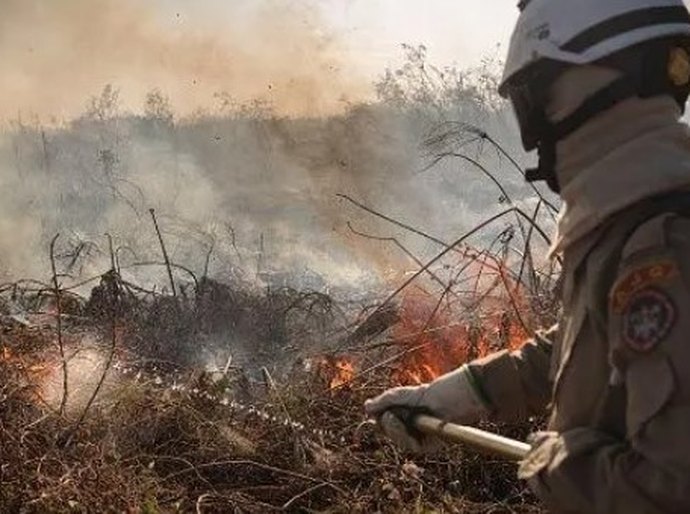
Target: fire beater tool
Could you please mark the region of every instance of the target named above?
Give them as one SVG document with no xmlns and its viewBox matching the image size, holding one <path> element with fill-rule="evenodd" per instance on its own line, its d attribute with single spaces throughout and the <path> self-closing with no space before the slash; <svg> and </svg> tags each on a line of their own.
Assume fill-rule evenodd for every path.
<svg viewBox="0 0 690 514">
<path fill-rule="evenodd" d="M 386 412 L 401 420 L 412 434 L 432 436 L 449 443 L 466 445 L 480 452 L 501 457 L 508 460 L 517 462 L 523 460 L 531 448 L 529 444 L 477 428 L 450 423 L 421 412 L 404 408 L 393 408 Z"/>
</svg>

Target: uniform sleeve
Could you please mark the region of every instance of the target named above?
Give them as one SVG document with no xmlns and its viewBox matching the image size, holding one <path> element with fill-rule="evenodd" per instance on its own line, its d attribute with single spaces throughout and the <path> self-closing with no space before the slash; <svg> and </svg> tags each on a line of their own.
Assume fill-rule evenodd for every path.
<svg viewBox="0 0 690 514">
<path fill-rule="evenodd" d="M 486 405 L 497 420 L 510 422 L 524 420 L 530 415 L 544 413 L 551 396 L 551 387 L 550 372 L 553 341 L 558 329 L 558 324 L 547 331 L 539 333 L 519 350 L 513 352 L 503 351 L 479 360 L 473 361 L 468 367 L 474 380 L 475 388 Z"/>
<path fill-rule="evenodd" d="M 690 296 L 690 220 L 666 218 L 647 226 L 628 244 L 617 280 L 610 293 L 608 333 L 613 367 L 612 386 L 624 392 L 619 401 L 625 414 L 624 433 L 619 435 L 592 427 L 583 427 L 560 434 L 548 433 L 539 437 L 531 452 L 521 465 L 519 474 L 550 507 L 559 512 L 623 514 L 661 514 L 690 512 Z"/>
</svg>

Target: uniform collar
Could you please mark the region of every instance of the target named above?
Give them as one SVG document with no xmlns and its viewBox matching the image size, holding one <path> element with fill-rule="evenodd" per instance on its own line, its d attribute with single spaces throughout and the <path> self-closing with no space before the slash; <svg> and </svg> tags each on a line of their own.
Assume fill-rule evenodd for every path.
<svg viewBox="0 0 690 514">
<path fill-rule="evenodd" d="M 612 215 L 648 197 L 690 186 L 690 132 L 685 124 L 679 122 L 680 112 L 674 100 L 668 96 L 642 100 L 637 98 L 625 101 L 598 117 L 558 145 L 557 150 L 557 174 L 562 187 L 561 195 L 563 204 L 558 221 L 558 231 L 551 254 L 558 253 L 592 233 Z"/>
</svg>

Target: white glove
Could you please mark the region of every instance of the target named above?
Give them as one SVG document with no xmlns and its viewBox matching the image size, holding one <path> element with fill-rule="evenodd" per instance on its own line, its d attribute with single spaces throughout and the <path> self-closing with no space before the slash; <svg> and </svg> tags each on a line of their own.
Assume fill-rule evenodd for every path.
<svg viewBox="0 0 690 514">
<path fill-rule="evenodd" d="M 378 397 L 366 401 L 364 407 L 367 415 L 376 418 L 384 431 L 396 444 L 407 449 L 418 452 L 435 450 L 439 443 L 428 437 L 422 437 L 418 434 L 412 434 L 398 417 L 387 411 L 395 407 L 423 411 L 444 421 L 467 424 L 474 424 L 489 413 L 488 409 L 481 401 L 471 382 L 469 368 L 463 367 L 438 378 L 431 383 L 412 387 L 400 387 L 388 390 Z"/>
</svg>

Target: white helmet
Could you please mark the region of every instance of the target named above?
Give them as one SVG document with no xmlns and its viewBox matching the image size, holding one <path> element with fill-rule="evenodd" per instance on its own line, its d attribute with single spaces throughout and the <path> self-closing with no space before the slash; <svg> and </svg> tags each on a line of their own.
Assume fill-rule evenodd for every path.
<svg viewBox="0 0 690 514">
<path fill-rule="evenodd" d="M 547 180 L 552 189 L 559 190 L 555 174 L 555 145 L 592 118 L 626 98 L 637 96 L 644 98 L 665 94 L 671 94 L 683 109 L 690 89 L 690 15 L 682 0 L 520 0 L 521 13 L 512 37 L 499 93 L 510 99 L 516 112 L 525 150 L 540 149 L 540 165 L 538 169 L 528 171 L 527 180 Z M 566 119 L 556 124 L 546 119 L 545 110 L 550 85 L 566 69 L 572 66 L 599 63 L 621 71 L 621 77 L 588 99 Z"/>
<path fill-rule="evenodd" d="M 501 85 L 499 90 L 503 96 L 507 96 L 510 82 L 534 64 L 544 59 L 573 65 L 593 63 L 619 51 L 647 41 L 670 36 L 690 36 L 690 16 L 682 0 L 523 0 L 520 5 L 522 10 L 512 36 Z"/>
</svg>

